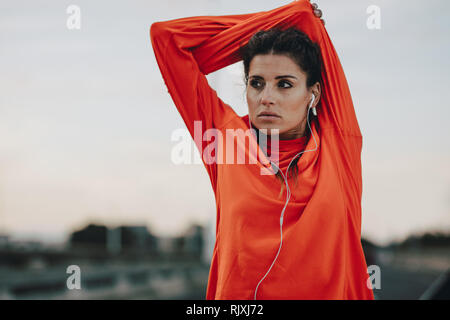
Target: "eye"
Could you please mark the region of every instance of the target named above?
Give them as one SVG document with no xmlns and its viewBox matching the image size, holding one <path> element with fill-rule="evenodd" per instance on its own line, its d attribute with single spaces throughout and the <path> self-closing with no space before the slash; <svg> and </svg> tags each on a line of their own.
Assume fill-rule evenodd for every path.
<svg viewBox="0 0 450 320">
<path fill-rule="evenodd" d="M 291 88 L 292 86 L 290 82 L 283 80 L 279 82 L 280 87 L 283 88 Z M 283 84 L 287 84 L 289 86 L 283 86 Z"/>
<path fill-rule="evenodd" d="M 256 80 L 252 80 L 251 82 L 250 80 L 250 85 L 255 88 L 257 88 L 257 89 L 261 87 L 260 84 L 261 84 L 260 81 Z"/>
</svg>

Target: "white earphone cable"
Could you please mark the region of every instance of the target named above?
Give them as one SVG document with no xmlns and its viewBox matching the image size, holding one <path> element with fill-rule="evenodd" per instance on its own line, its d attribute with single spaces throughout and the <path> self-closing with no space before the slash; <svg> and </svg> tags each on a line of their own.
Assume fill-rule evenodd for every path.
<svg viewBox="0 0 450 320">
<path fill-rule="evenodd" d="M 271 265 L 265 275 L 261 279 L 257 285 L 255 289 L 254 300 L 256 300 L 257 292 L 258 289 L 263 280 L 265 279 L 271 270 L 276 261 L 281 250 L 283 237 L 282 232 L 283 221 L 284 217 L 284 213 L 290 199 L 291 193 L 288 183 L 287 178 L 286 178 L 291 164 L 294 159 L 302 153 L 309 152 L 317 150 L 317 142 L 312 131 L 309 121 L 309 111 L 315 99 L 315 97 L 313 94 L 313 98 L 308 109 L 307 118 L 307 123 L 316 145 L 314 149 L 306 150 L 300 152 L 295 156 L 291 160 L 287 168 L 286 172 L 286 177 L 281 170 L 275 163 L 271 162 L 270 163 L 276 166 L 281 173 L 285 182 L 287 189 L 287 197 L 286 202 L 281 213 L 280 220 L 280 243 L 279 248 L 275 257 Z M 249 128 L 251 128 L 250 121 L 249 117 Z M 314 109 L 313 112 L 314 114 Z"/>
</svg>

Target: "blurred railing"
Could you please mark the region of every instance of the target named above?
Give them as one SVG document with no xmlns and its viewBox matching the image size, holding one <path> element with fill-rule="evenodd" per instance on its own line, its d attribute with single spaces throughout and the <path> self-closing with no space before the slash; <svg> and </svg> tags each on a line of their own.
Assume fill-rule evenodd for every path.
<svg viewBox="0 0 450 320">
<path fill-rule="evenodd" d="M 138 264 L 122 263 L 94 264 L 80 264 L 81 289 L 68 289 L 67 280 L 70 275 L 66 273 L 67 266 L 63 266 L 48 268 L 39 271 L 33 270 L 24 271 L 8 270 L 4 268 L 0 270 L 0 299 L 201 299 L 205 298 L 209 266 L 199 263 L 174 263 L 167 262 L 163 263 Z"/>
</svg>

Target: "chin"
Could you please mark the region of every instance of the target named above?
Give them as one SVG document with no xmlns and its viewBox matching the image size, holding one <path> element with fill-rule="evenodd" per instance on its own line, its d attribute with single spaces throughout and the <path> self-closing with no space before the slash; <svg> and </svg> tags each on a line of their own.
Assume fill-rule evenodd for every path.
<svg viewBox="0 0 450 320">
<path fill-rule="evenodd" d="M 280 134 L 282 130 L 280 128 L 280 123 L 275 123 L 275 121 L 260 121 L 262 120 L 253 122 L 253 124 L 258 130 L 262 130 L 262 133 L 269 135 L 278 135 Z"/>
</svg>

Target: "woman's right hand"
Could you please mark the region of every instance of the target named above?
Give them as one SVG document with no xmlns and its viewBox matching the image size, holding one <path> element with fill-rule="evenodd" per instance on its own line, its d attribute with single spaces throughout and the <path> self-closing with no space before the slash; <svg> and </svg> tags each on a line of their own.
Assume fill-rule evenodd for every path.
<svg viewBox="0 0 450 320">
<path fill-rule="evenodd" d="M 319 18 L 323 17 L 322 16 L 322 11 L 317 7 L 319 6 L 315 3 L 312 3 L 311 5 L 313 9 L 314 15 Z M 325 24 L 325 23 L 324 19 L 320 19 L 323 24 L 324 26 Z"/>
</svg>

